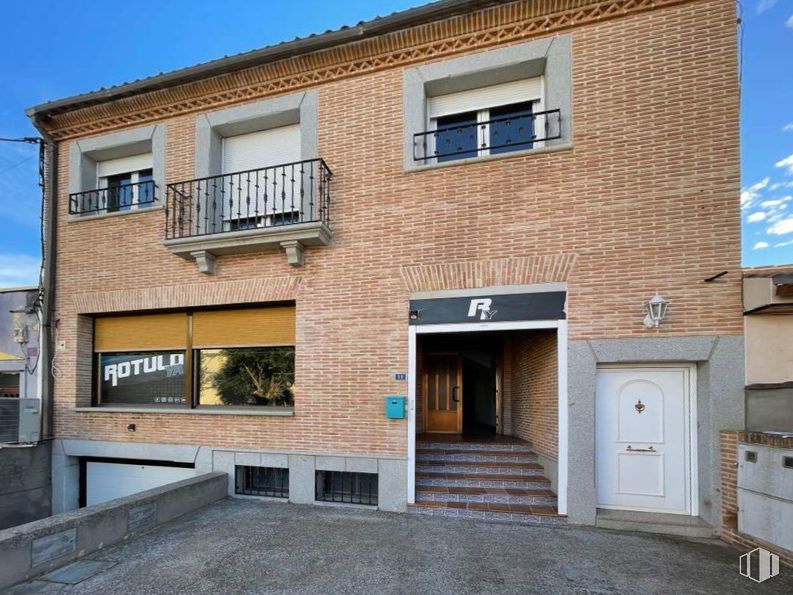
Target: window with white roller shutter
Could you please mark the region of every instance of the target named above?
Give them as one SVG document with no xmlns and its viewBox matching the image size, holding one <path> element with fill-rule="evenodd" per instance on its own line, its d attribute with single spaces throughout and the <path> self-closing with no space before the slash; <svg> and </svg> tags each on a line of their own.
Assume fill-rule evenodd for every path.
<svg viewBox="0 0 793 595">
<path fill-rule="evenodd" d="M 543 125 L 542 116 L 534 115 L 543 110 L 543 77 L 536 77 L 427 98 L 428 129 L 437 132 L 429 137 L 431 145 L 427 150 L 438 153 L 437 161 L 441 162 L 527 149 L 536 148 L 540 143 L 533 141 L 535 127 Z"/>
<path fill-rule="evenodd" d="M 226 177 L 226 198 L 224 206 L 224 219 L 229 230 L 238 230 L 254 227 L 262 227 L 287 222 L 300 211 L 300 192 L 305 174 L 299 164 L 301 158 L 300 125 L 296 124 L 223 138 L 222 161 L 222 172 Z"/>
<path fill-rule="evenodd" d="M 108 189 L 106 193 L 106 208 L 107 212 L 125 211 L 149 205 L 155 200 L 153 174 L 153 157 L 151 152 L 96 162 L 97 182 L 97 189 Z"/>
</svg>

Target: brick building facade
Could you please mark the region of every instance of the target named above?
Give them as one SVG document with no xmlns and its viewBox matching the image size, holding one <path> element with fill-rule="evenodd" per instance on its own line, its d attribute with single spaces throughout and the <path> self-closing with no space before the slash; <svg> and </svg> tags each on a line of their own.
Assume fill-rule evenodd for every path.
<svg viewBox="0 0 793 595">
<path fill-rule="evenodd" d="M 743 428 L 743 405 L 736 26 L 734 3 L 724 0 L 543 0 L 508 2 L 443 2 L 362 24 L 354 36 L 348 29 L 33 108 L 30 116 L 57 145 L 56 343 L 54 486 L 55 511 L 75 508 L 90 462 L 192 465 L 197 471 L 247 466 L 288 468 L 293 502 L 314 502 L 316 471 L 377 473 L 380 508 L 403 511 L 415 499 L 416 435 L 433 429 L 423 426 L 422 361 L 432 330 L 409 322 L 413 301 L 563 293 L 567 302 L 551 324 L 536 315 L 495 328 L 478 321 L 471 332 L 500 334 L 499 393 L 494 432 L 531 440 L 569 522 L 595 524 L 602 502 L 597 492 L 596 397 L 600 368 L 620 365 L 623 372 L 672 369 L 685 371 L 687 445 L 686 513 L 719 527 L 719 430 Z M 122 316 L 219 311 L 273 305 L 294 307 L 294 405 L 290 408 L 124 408 L 97 402 L 96 320 Z M 227 218 L 215 244 L 198 233 L 171 233 L 178 225 L 201 226 L 199 215 L 185 225 L 181 182 L 226 174 L 214 161 L 214 143 L 287 125 L 299 125 L 299 160 L 322 159 L 332 175 L 323 226 L 299 221 L 300 238 L 263 216 L 248 230 Z M 548 140 L 442 158 L 415 157 L 414 139 L 433 127 L 424 111 L 452 96 L 462 105 L 483 88 L 516 88 L 524 81 L 540 81 L 531 126 L 545 125 Z M 137 151 L 152 154 L 136 181 L 151 173 L 156 200 L 143 205 L 144 181 L 128 206 L 97 180 L 104 162 L 135 157 Z M 656 328 L 644 327 L 645 304 L 657 291 L 672 303 L 668 315 Z M 406 418 L 386 418 L 383 400 L 390 395 L 407 396 Z M 726 269 L 729 274 L 712 283 L 702 281 Z M 197 182 L 196 205 L 208 188 Z M 93 196 L 103 208 L 85 208 Z"/>
</svg>

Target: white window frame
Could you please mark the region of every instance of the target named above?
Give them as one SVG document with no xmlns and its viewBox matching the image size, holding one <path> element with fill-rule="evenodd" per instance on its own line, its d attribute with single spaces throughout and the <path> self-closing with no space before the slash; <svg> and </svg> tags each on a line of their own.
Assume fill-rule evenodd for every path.
<svg viewBox="0 0 793 595">
<path fill-rule="evenodd" d="M 480 148 L 482 135 L 489 139 L 490 131 L 489 124 L 485 124 L 483 128 L 479 125 L 490 121 L 490 110 L 523 102 L 531 104 L 533 114 L 545 111 L 545 76 L 539 76 L 539 97 L 528 97 L 523 101 L 510 100 L 506 103 L 499 104 L 476 110 L 477 116 L 477 144 L 476 155 L 469 157 L 460 157 L 459 160 L 491 156 L 489 144 L 485 149 Z M 431 97 L 427 97 L 426 118 L 426 130 L 433 133 L 438 131 L 437 124 L 439 118 L 463 114 L 475 110 L 468 110 L 452 113 L 445 113 L 440 116 L 432 116 L 430 107 Z M 434 144 L 437 139 L 437 135 L 430 133 L 428 147 L 429 154 L 434 154 L 436 148 Z M 540 124 L 544 127 L 544 116 L 533 116 L 535 129 Z M 545 147 L 544 141 L 534 141 L 531 150 Z M 432 158 L 437 160 L 437 156 Z"/>
<path fill-rule="evenodd" d="M 97 181 L 96 188 L 100 190 L 109 188 L 108 178 L 121 175 L 130 175 L 132 188 L 132 201 L 129 206 L 129 210 L 151 207 L 153 203 L 149 202 L 141 206 L 139 202 L 139 192 L 140 172 L 147 170 L 152 170 L 152 183 L 153 181 L 153 161 L 151 153 L 143 153 L 143 154 L 121 159 L 131 161 L 136 169 L 126 169 L 122 168 L 106 175 L 100 175 L 103 164 L 116 160 L 101 161 L 97 163 Z"/>
</svg>

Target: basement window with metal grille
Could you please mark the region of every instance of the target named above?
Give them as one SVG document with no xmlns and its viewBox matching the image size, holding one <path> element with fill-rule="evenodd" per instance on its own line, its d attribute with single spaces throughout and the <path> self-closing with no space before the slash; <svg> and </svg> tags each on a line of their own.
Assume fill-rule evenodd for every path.
<svg viewBox="0 0 793 595">
<path fill-rule="evenodd" d="M 245 466 L 235 466 L 236 478 L 235 494 L 248 495 L 279 498 L 289 498 L 289 470 L 285 468 L 280 468 Z"/>
<path fill-rule="evenodd" d="M 316 501 L 356 504 L 377 506 L 378 502 L 378 478 L 377 474 L 351 472 L 327 471 L 316 471 Z"/>
</svg>

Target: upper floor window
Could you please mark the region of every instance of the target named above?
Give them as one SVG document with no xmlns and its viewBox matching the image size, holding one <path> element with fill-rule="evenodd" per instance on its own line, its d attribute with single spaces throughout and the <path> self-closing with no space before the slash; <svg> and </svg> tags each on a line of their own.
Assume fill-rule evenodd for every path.
<svg viewBox="0 0 793 595">
<path fill-rule="evenodd" d="M 561 150 L 572 147 L 572 52 L 570 34 L 563 34 L 408 68 L 403 71 L 404 143 L 404 168 L 409 171 L 427 166 L 543 149 Z"/>
<path fill-rule="evenodd" d="M 159 205 L 158 191 L 162 186 L 165 176 L 165 125 L 161 124 L 117 132 L 99 137 L 74 141 L 70 144 L 69 163 L 69 214 L 73 216 L 93 216 L 136 211 Z"/>
<path fill-rule="evenodd" d="M 532 78 L 431 97 L 427 99 L 428 124 L 426 132 L 416 134 L 414 141 L 414 158 L 418 161 L 444 162 L 487 155 L 492 155 L 535 148 L 551 137 L 546 129 L 549 113 L 543 111 L 543 77 Z"/>
<path fill-rule="evenodd" d="M 97 198 L 100 205 L 108 212 L 126 211 L 147 206 L 155 200 L 154 183 L 151 153 L 107 161 L 97 162 L 98 177 L 97 182 Z"/>
<path fill-rule="evenodd" d="M 271 226 L 300 221 L 301 212 L 305 207 L 302 200 L 305 196 L 303 189 L 308 168 L 297 165 L 301 160 L 301 141 L 300 124 L 292 124 L 238 135 L 223 137 L 222 142 L 222 183 L 216 185 L 227 198 L 222 207 L 222 231 L 232 231 Z"/>
</svg>

